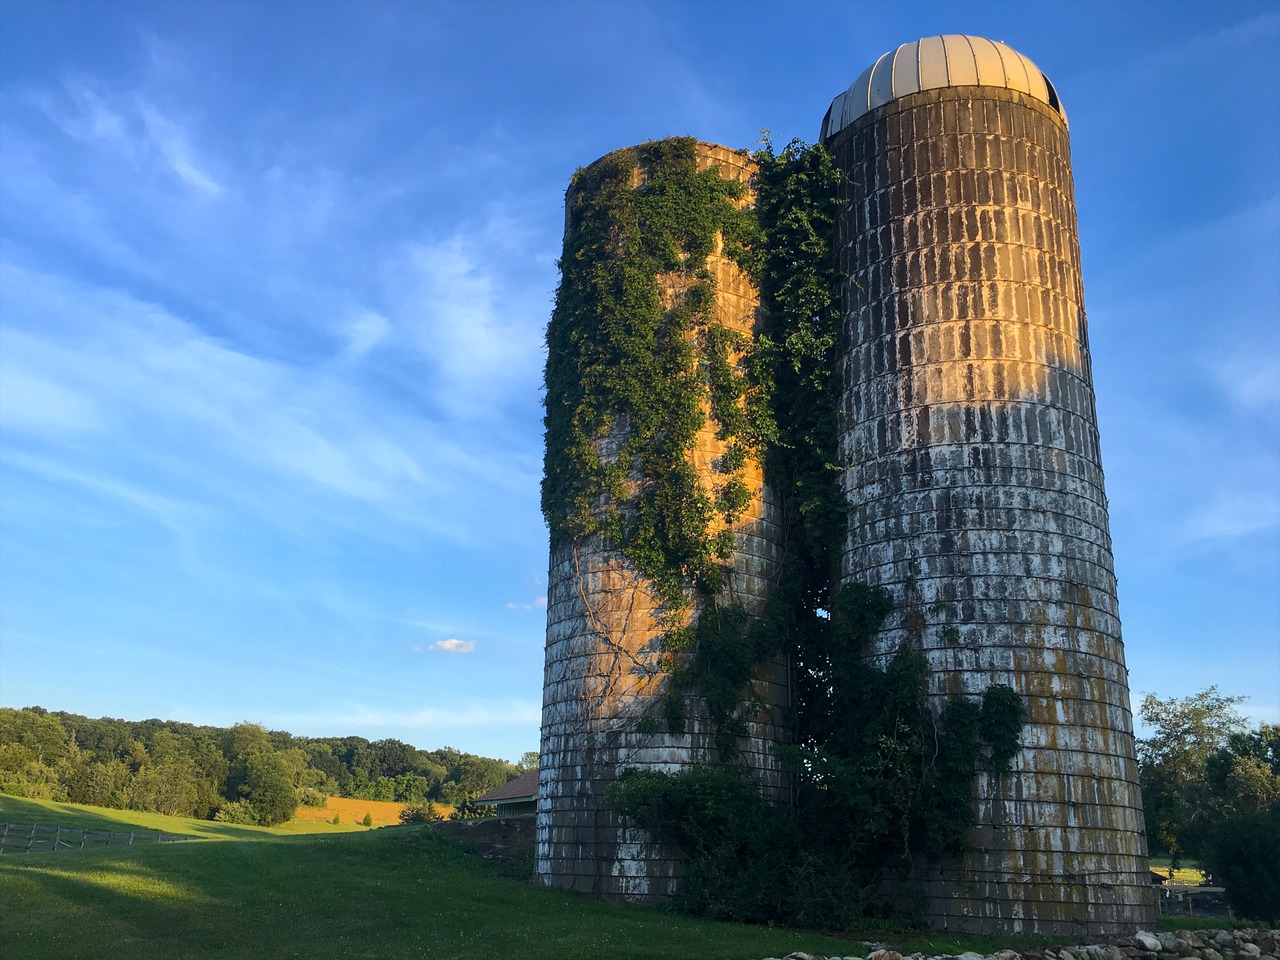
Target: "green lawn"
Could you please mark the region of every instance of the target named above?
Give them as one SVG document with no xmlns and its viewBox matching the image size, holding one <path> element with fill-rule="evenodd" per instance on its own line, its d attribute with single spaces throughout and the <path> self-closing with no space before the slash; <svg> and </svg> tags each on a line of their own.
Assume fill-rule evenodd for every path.
<svg viewBox="0 0 1280 960">
<path fill-rule="evenodd" d="M 338 824 L 293 821 L 270 828 L 167 816 L 151 813 L 19 798 L 0 794 L 0 822 L 123 832 L 140 830 L 207 839 L 247 839 L 287 835 L 347 832 L 364 832 L 368 829 L 356 824 Z"/>
<path fill-rule="evenodd" d="M 903 953 L 956 954 L 969 950 L 985 954 L 1004 947 L 1023 950 L 1056 942 L 1042 937 L 978 937 L 872 928 L 852 938 L 700 921 L 657 911 L 606 905 L 581 896 L 537 888 L 527 879 L 528 867 L 497 870 L 426 828 L 398 827 L 342 833 L 326 824 L 289 824 L 276 828 L 251 827 L 0 796 L 0 821 L 128 832 L 134 828 L 219 842 L 138 845 L 0 856 L 0 955 L 7 960 L 89 960 L 127 956 L 133 960 L 196 960 L 292 957 L 450 960 L 493 956 L 509 960 L 626 960 L 630 958 L 759 960 L 798 951 L 831 956 L 866 952 L 862 938 L 888 942 Z M 1164 918 L 1185 927 L 1187 918 Z"/>
<path fill-rule="evenodd" d="M 803 950 L 832 956 L 854 951 L 856 945 L 816 934 L 702 922 L 652 911 L 605 905 L 580 896 L 540 889 L 524 880 L 503 876 L 425 828 L 394 828 L 335 835 L 286 835 L 278 831 L 0 797 L 0 821 L 129 830 L 129 824 L 166 832 L 215 838 L 222 842 L 159 844 L 0 856 L 0 954 L 5 960 L 128 957 L 135 960 L 277 957 L 459 960 L 490 956 L 508 960 L 689 957 L 751 960 Z"/>
</svg>

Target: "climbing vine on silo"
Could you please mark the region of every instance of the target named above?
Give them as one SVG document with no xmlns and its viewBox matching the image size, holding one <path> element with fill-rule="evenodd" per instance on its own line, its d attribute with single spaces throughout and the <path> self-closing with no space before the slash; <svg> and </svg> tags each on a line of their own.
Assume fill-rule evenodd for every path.
<svg viewBox="0 0 1280 960">
<path fill-rule="evenodd" d="M 972 784 L 980 763 L 1005 771 L 1018 748 L 1023 716 L 1022 700 L 1008 687 L 991 687 L 979 703 L 957 696 L 936 717 L 926 704 L 921 643 L 928 622 L 919 604 L 907 603 L 907 643 L 881 670 L 866 660 L 867 645 L 895 606 L 886 591 L 853 583 L 836 591 L 846 522 L 837 434 L 842 290 L 832 249 L 839 201 L 839 177 L 826 151 L 795 141 L 778 153 L 768 143 L 755 156 L 759 169 L 755 223 L 742 231 L 745 264 L 760 292 L 767 319 L 753 351 L 748 403 L 732 408 L 745 414 L 752 403 L 766 407 L 772 442 L 765 444 L 765 476 L 780 502 L 783 560 L 763 618 L 751 620 L 739 609 L 721 609 L 709 598 L 697 623 L 667 635 L 666 648 L 676 654 L 664 697 L 668 730 L 683 732 L 687 699 L 698 698 L 714 731 L 719 762 L 672 774 L 636 770 L 609 790 L 614 807 L 679 847 L 689 859 L 679 896 L 689 911 L 718 918 L 839 927 L 889 909 L 874 892 L 880 880 L 909 872 L 918 857 L 935 863 L 963 852 L 973 821 Z M 765 803 L 735 751 L 756 665 L 785 649 L 793 666 L 795 742 L 780 751 L 791 763 L 798 789 L 796 809 L 782 810 Z"/>
<path fill-rule="evenodd" d="M 737 252 L 749 216 L 737 206 L 745 188 L 714 169 L 697 171 L 695 140 L 677 137 L 614 153 L 576 174 L 570 189 L 561 281 L 547 338 L 549 355 L 546 371 L 546 456 L 541 505 L 555 544 L 594 533 L 608 538 L 652 584 L 669 612 L 685 608 L 689 589 L 713 595 L 723 584 L 723 562 L 732 555 L 732 534 L 714 527 L 737 521 L 750 498 L 741 475 L 747 452 L 761 444 L 748 401 L 749 384 L 732 358 L 750 344 L 712 319 L 714 288 L 706 261 L 720 235 L 730 256 Z M 729 452 L 718 465 L 720 483 L 705 490 L 688 454 L 706 421 L 704 402 Z M 665 304 L 663 285 L 678 290 Z"/>
</svg>

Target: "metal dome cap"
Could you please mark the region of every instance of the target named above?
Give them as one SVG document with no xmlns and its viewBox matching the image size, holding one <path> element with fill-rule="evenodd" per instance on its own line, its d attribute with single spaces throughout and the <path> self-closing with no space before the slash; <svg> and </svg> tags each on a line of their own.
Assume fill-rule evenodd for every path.
<svg viewBox="0 0 1280 960">
<path fill-rule="evenodd" d="M 1001 42 L 969 35 L 940 35 L 906 43 L 883 55 L 862 73 L 850 87 L 834 99 L 822 125 L 821 140 L 825 141 L 867 113 L 897 98 L 928 89 L 978 85 L 1000 87 L 1021 91 L 1046 104 L 1058 114 L 1066 126 L 1067 119 L 1054 87 L 1041 70 L 1028 58 Z"/>
</svg>

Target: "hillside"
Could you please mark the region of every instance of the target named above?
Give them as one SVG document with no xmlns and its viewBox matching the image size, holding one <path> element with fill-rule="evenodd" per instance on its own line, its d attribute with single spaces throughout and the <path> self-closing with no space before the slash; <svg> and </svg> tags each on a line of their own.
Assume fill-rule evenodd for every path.
<svg viewBox="0 0 1280 960">
<path fill-rule="evenodd" d="M 314 960 L 423 958 L 446 960 L 489 956 L 533 960 L 578 960 L 698 957 L 708 960 L 784 956 L 798 949 L 837 954 L 850 943 L 801 932 L 726 925 L 599 903 L 577 895 L 537 888 L 528 880 L 529 866 L 507 868 L 505 876 L 427 828 L 400 827 L 329 835 L 287 835 L 284 831 L 151 816 L 147 825 L 171 832 L 196 831 L 221 841 L 0 856 L 0 954 L 8 960 L 92 960 L 127 956 L 132 960 L 154 960 L 305 956 Z M 39 814 L 73 824 L 76 808 L 0 797 L 0 821 Z M 114 811 L 80 810 L 82 825 L 135 822 L 134 815 L 113 819 Z"/>
<path fill-rule="evenodd" d="M 369 812 L 377 824 L 392 823 L 403 805 L 431 801 L 446 811 L 512 779 L 522 768 L 507 761 L 474 755 L 447 746 L 426 751 L 394 739 L 370 741 L 362 737 L 300 737 L 248 723 L 222 728 L 153 719 L 138 721 L 98 718 L 31 707 L 18 710 L 0 707 L 0 794 L 267 826 L 291 820 L 300 800 L 323 796 L 353 799 L 369 804 L 357 814 L 353 808 L 332 809 L 325 818 L 308 812 L 302 818 L 351 822 Z"/>
</svg>

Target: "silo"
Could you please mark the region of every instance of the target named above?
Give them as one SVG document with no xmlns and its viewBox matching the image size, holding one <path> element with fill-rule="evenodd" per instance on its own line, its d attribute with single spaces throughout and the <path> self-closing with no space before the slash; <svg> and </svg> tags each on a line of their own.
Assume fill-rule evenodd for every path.
<svg viewBox="0 0 1280 960">
<path fill-rule="evenodd" d="M 961 931 L 1084 934 L 1129 931 L 1154 919 L 1099 445 L 1083 299 L 1066 114 L 1051 83 L 1031 61 L 999 42 L 953 34 L 907 43 L 876 60 L 830 107 L 821 136 L 845 178 L 838 251 L 846 281 L 841 440 L 850 515 L 842 576 L 890 588 L 900 607 L 875 640 L 872 655 L 883 660 L 905 643 L 921 645 L 928 664 L 928 694 L 936 713 L 948 696 L 975 697 L 993 683 L 1013 686 L 1029 712 L 1011 772 L 980 771 L 976 785 L 978 820 L 964 858 L 918 870 L 915 888 L 931 925 Z"/>
<path fill-rule="evenodd" d="M 726 250 L 718 232 L 704 252 L 679 251 L 680 266 L 657 275 L 627 279 L 616 269 L 654 244 L 663 245 L 619 193 L 701 189 L 679 178 L 656 184 L 654 169 L 686 168 L 741 184 L 734 205 L 751 204 L 753 163 L 740 152 L 688 139 L 650 143 L 610 153 L 578 173 L 566 196 L 566 230 L 561 284 L 548 334 L 547 412 L 548 438 L 544 509 L 552 529 L 537 823 L 537 874 L 541 882 L 621 900 L 661 900 L 673 892 L 681 870 L 679 854 L 614 814 L 604 792 L 626 769 L 645 768 L 671 772 L 714 757 L 714 734 L 695 697 L 677 696 L 684 722 L 674 728 L 669 718 L 673 659 L 663 635 L 697 620 L 713 602 L 759 614 L 776 566 L 776 511 L 756 455 L 732 458 L 723 421 L 715 416 L 706 373 L 706 336 L 728 334 L 725 360 L 738 376 L 758 322 L 758 294 Z M 707 533 L 732 532 L 722 588 L 712 597 L 682 584 L 685 604 L 675 609 L 620 545 L 617 529 L 564 529 L 565 498 L 547 497 L 548 484 L 573 488 L 591 516 L 634 519 L 635 499 L 657 481 L 642 457 L 628 461 L 625 477 L 612 487 L 584 482 L 582 474 L 606 476 L 638 429 L 626 385 L 600 387 L 617 366 L 636 365 L 634 387 L 642 392 L 659 389 L 654 377 L 689 378 L 702 424 L 682 455 L 708 503 L 734 478 L 744 486 L 746 503 L 729 525 L 712 516 Z M 784 661 L 760 668 L 744 736 L 736 745 L 770 798 L 786 799 L 786 783 L 770 747 L 780 740 L 788 686 Z M 689 349 L 666 354 L 686 357 L 679 369 L 648 369 L 634 358 L 667 334 L 699 282 L 712 301 L 681 335 Z M 585 464 L 567 465 L 571 451 L 554 419 L 575 416 L 601 390 L 610 398 L 583 429 L 590 448 Z M 656 323 L 626 316 L 616 305 L 651 280 L 661 305 Z M 699 201 L 691 195 L 671 198 L 682 210 Z M 593 246 L 582 239 L 587 231 L 599 238 Z"/>
</svg>

